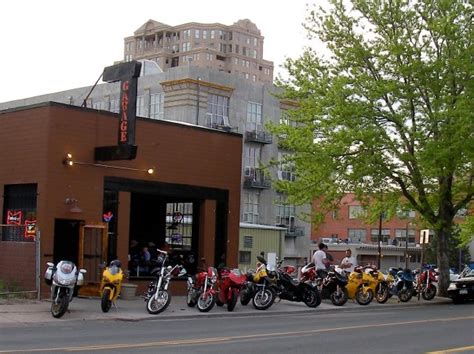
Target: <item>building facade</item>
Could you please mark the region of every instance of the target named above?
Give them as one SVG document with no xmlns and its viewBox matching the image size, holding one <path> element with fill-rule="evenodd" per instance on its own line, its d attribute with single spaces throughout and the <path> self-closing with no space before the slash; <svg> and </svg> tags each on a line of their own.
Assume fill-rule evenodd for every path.
<svg viewBox="0 0 474 354">
<path fill-rule="evenodd" d="M 173 67 L 191 65 L 226 72 L 254 82 L 258 81 L 273 82 L 273 62 L 263 59 L 264 38 L 256 25 L 247 19 L 236 21 L 233 25 L 227 26 L 219 23 L 207 24 L 192 22 L 175 26 L 171 26 L 152 20 L 148 21 L 135 31 L 133 35 L 124 39 L 124 61 L 147 59 L 155 62 L 165 71 Z"/>
<path fill-rule="evenodd" d="M 3 281 L 20 279 L 17 274 L 25 270 L 34 275 L 34 267 L 25 269 L 35 258 L 34 242 L 39 233 L 28 233 L 25 225 L 30 225 L 41 232 L 41 246 L 39 252 L 39 263 L 42 270 L 48 261 L 70 260 L 87 269 L 86 281 L 97 285 L 101 275 L 100 264 L 117 258 L 121 260 L 124 269 L 130 271 L 130 280 L 145 288 L 149 282 L 149 263 L 140 256 L 153 250 L 151 246 L 162 247 L 168 242 L 172 260 L 183 263 L 192 275 L 203 256 L 209 264 L 223 259 L 229 266 L 236 267 L 238 257 L 242 135 L 160 120 L 138 119 L 136 126 L 137 155 L 135 159 L 104 162 L 94 161 L 94 149 L 101 146 L 114 146 L 117 140 L 118 122 L 116 114 L 97 110 L 50 102 L 0 112 L 2 128 L 0 135 L 0 188 L 3 197 L 0 206 L 0 249 L 5 258 L 1 260 L 0 277 Z M 175 284 L 185 290 L 185 281 Z M 5 260 L 15 261 L 14 263 L 4 264 Z M 43 283 L 43 293 L 48 292 Z"/>
<path fill-rule="evenodd" d="M 176 121 L 210 128 L 229 133 L 241 133 L 244 138 L 242 149 L 240 221 L 246 224 L 242 236 L 260 235 L 263 225 L 278 240 L 282 234 L 280 227 L 286 230 L 281 241 L 281 255 L 291 263 L 296 263 L 309 252 L 311 229 L 310 224 L 299 218 L 300 213 L 308 213 L 310 206 L 299 207 L 288 203 L 285 195 L 279 193 L 272 187 L 271 179 L 293 179 L 294 175 L 289 167 L 281 164 L 266 173 L 262 167 L 272 161 L 279 161 L 289 152 L 281 149 L 276 138 L 270 135 L 265 127 L 268 122 L 280 123 L 286 111 L 295 107 L 292 103 L 279 100 L 275 95 L 276 89 L 272 82 L 272 70 L 267 81 L 267 75 L 259 76 L 254 80 L 238 73 L 234 58 L 253 60 L 255 73 L 260 73 L 260 65 L 266 65 L 263 59 L 263 39 L 255 25 L 244 19 L 231 26 L 186 24 L 179 28 L 181 42 L 187 30 L 196 39 L 197 33 L 192 31 L 199 29 L 199 36 L 211 40 L 213 30 L 216 36 L 219 31 L 231 32 L 232 52 L 226 49 L 228 57 L 218 65 L 229 65 L 224 71 L 220 67 L 205 65 L 198 61 L 191 61 L 184 65 L 171 66 L 156 70 L 146 70 L 138 81 L 137 116 L 152 120 Z M 119 83 L 104 83 L 93 87 L 85 87 L 8 102 L 0 103 L 0 110 L 51 101 L 92 108 L 101 111 L 119 112 Z M 129 48 L 135 48 L 149 27 L 155 35 L 145 38 L 159 38 L 154 44 L 148 44 L 142 48 L 145 55 L 145 47 L 153 51 L 160 42 L 158 31 L 161 25 L 149 21 L 131 37 L 125 38 L 125 43 L 132 43 Z M 242 45 L 236 47 L 243 38 L 256 38 L 248 40 L 257 52 L 256 58 L 248 58 L 242 54 Z M 247 250 L 242 248 L 238 259 L 249 263 Z M 143 67 L 152 67 L 155 62 L 145 61 Z M 186 145 L 186 135 L 180 137 L 180 144 Z M 220 158 L 226 158 L 222 150 L 215 163 L 219 163 Z M 141 58 L 136 53 L 126 60 Z M 252 255 L 249 266 L 256 261 Z M 268 61 L 268 69 L 274 65 Z M 248 225 L 256 225 L 254 230 Z M 125 53 L 129 52 L 125 44 Z"/>
</svg>

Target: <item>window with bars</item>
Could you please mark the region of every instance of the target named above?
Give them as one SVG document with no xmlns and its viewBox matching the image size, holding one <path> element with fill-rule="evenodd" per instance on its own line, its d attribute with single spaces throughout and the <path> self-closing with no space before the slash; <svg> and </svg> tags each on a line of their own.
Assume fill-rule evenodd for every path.
<svg viewBox="0 0 474 354">
<path fill-rule="evenodd" d="M 25 229 L 26 225 L 36 220 L 37 204 L 37 184 L 13 184 L 4 186 L 3 222 L 1 223 L 6 224 L 16 225 L 19 227 L 1 227 L 0 232 L 1 240 L 6 241 L 17 241 L 21 242 L 30 241 L 34 241 L 34 238 L 26 237 Z"/>
<path fill-rule="evenodd" d="M 239 263 L 244 264 L 250 264 L 251 262 L 251 252 L 249 251 L 239 251 Z"/>
<path fill-rule="evenodd" d="M 253 246 L 253 236 L 244 236 L 243 243 L 243 247 L 246 248 L 252 248 Z"/>
<path fill-rule="evenodd" d="M 178 202 L 176 203 L 166 203 L 166 231 L 167 229 L 166 241 L 171 249 L 176 249 L 189 251 L 192 249 L 193 223 L 193 203 Z"/>
<path fill-rule="evenodd" d="M 291 181 L 295 181 L 296 177 L 295 171 L 294 164 L 292 161 L 288 161 L 288 154 L 280 153 L 278 155 L 279 162 L 278 173 L 278 179 L 283 180 Z"/>
</svg>

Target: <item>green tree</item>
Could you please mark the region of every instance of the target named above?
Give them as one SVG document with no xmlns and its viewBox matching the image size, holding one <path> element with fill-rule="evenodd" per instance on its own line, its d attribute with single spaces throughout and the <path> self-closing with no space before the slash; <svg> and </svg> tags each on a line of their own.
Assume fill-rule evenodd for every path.
<svg viewBox="0 0 474 354">
<path fill-rule="evenodd" d="M 323 50 L 306 48 L 299 58 L 286 60 L 287 78 L 279 78 L 278 83 L 282 90 L 281 99 L 289 99 L 298 102 L 298 108 L 286 112 L 285 124 L 271 125 L 270 129 L 279 139 L 280 146 L 290 151 L 287 159 L 294 167 L 297 178 L 295 182 L 277 182 L 277 187 L 286 192 L 291 202 L 299 204 L 320 200 L 319 210 L 323 212 L 335 207 L 343 194 L 349 191 L 376 201 L 376 209 L 392 207 L 403 200 L 406 208 L 416 210 L 423 220 L 436 234 L 437 263 L 441 271 L 440 294 L 445 295 L 449 280 L 448 242 L 451 237 L 456 213 L 461 209 L 469 208 L 473 195 L 474 120 L 473 7 L 470 2 L 458 0 L 329 0 L 328 9 L 314 8 L 309 14 L 304 25 L 311 39 L 317 38 L 324 43 L 330 55 L 325 56 Z"/>
</svg>

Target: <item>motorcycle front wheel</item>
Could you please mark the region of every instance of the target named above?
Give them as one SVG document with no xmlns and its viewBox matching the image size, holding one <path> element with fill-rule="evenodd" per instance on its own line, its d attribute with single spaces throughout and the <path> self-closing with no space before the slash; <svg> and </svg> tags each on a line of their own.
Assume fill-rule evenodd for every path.
<svg viewBox="0 0 474 354">
<path fill-rule="evenodd" d="M 358 305 L 368 305 L 372 301 L 374 296 L 373 293 L 372 289 L 367 288 L 366 287 L 364 292 L 364 286 L 360 286 L 357 291 L 355 295 L 356 302 L 360 304 Z"/>
<path fill-rule="evenodd" d="M 107 288 L 103 290 L 103 291 L 101 299 L 101 307 L 102 311 L 106 313 L 107 312 L 110 310 L 112 303 L 113 302 L 109 299 L 110 297 L 110 289 Z"/>
<path fill-rule="evenodd" d="M 432 300 L 436 295 L 437 291 L 436 287 L 432 284 L 429 284 L 427 288 L 422 292 L 422 296 L 424 300 Z"/>
<path fill-rule="evenodd" d="M 240 295 L 240 301 L 241 305 L 246 306 L 252 299 L 252 289 L 251 291 L 250 287 L 245 287 L 241 290 Z"/>
<path fill-rule="evenodd" d="M 407 302 L 412 298 L 413 294 L 413 290 L 410 288 L 403 288 L 399 291 L 398 296 L 400 301 L 403 302 Z"/>
<path fill-rule="evenodd" d="M 202 312 L 207 312 L 211 310 L 214 306 L 216 301 L 216 297 L 214 294 L 210 293 L 202 293 L 198 299 L 197 304 L 198 310 Z"/>
<path fill-rule="evenodd" d="M 65 313 L 67 310 L 69 302 L 69 299 L 67 295 L 63 293 L 59 293 L 58 296 L 57 301 L 53 301 L 51 307 L 51 312 L 53 317 L 58 318 L 62 317 Z"/>
<path fill-rule="evenodd" d="M 227 309 L 229 312 L 233 311 L 233 310 L 235 307 L 238 299 L 239 293 L 237 289 L 230 289 L 231 292 L 230 299 L 228 299 L 227 305 Z"/>
<path fill-rule="evenodd" d="M 342 289 L 340 289 L 339 293 L 336 291 L 332 292 L 330 295 L 330 299 L 333 305 L 338 306 L 342 306 L 347 302 L 348 298 L 347 290 L 344 288 Z"/>
<path fill-rule="evenodd" d="M 148 299 L 147 304 L 147 309 L 150 314 L 154 314 L 154 315 L 158 314 L 162 312 L 167 308 L 170 303 L 171 299 L 171 295 L 168 291 L 164 290 L 159 290 L 157 296 L 155 300 L 155 296 L 152 296 Z"/>
<path fill-rule="evenodd" d="M 189 307 L 193 307 L 195 306 L 197 302 L 195 298 L 195 290 L 191 288 L 187 291 L 186 302 Z"/>
<path fill-rule="evenodd" d="M 318 306 L 321 302 L 321 297 L 318 290 L 314 289 L 306 289 L 304 292 L 303 297 L 303 301 L 308 307 L 312 307 L 314 308 Z"/>
<path fill-rule="evenodd" d="M 253 305 L 256 309 L 261 310 L 265 310 L 269 308 L 273 303 L 275 299 L 275 295 L 274 294 L 271 290 L 267 289 L 263 290 L 260 290 L 256 292 L 253 298 Z"/>
<path fill-rule="evenodd" d="M 389 297 L 390 297 L 390 293 L 389 289 L 387 285 L 382 283 L 379 283 L 376 288 L 376 291 L 375 298 L 377 302 L 382 304 L 388 301 Z"/>
</svg>

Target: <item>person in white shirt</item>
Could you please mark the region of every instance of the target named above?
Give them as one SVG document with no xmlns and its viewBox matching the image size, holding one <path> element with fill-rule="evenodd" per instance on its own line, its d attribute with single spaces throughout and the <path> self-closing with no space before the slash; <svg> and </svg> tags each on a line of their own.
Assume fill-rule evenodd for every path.
<svg viewBox="0 0 474 354">
<path fill-rule="evenodd" d="M 351 249 L 347 249 L 346 252 L 346 257 L 342 259 L 340 266 L 342 269 L 349 273 L 352 272 L 357 264 L 355 257 L 353 257 L 351 253 Z"/>
<path fill-rule="evenodd" d="M 317 271 L 318 276 L 322 277 L 323 273 L 327 272 L 326 271 L 326 266 L 328 262 L 327 258 L 326 257 L 326 253 L 324 252 L 325 244 L 321 242 L 318 246 L 318 250 L 313 254 L 312 261 L 315 265 L 316 273 Z"/>
</svg>

